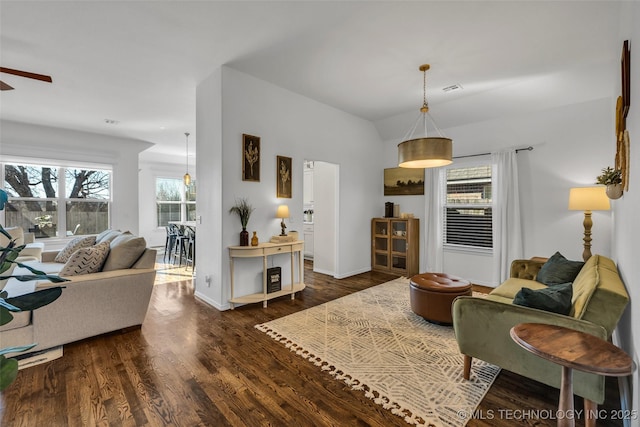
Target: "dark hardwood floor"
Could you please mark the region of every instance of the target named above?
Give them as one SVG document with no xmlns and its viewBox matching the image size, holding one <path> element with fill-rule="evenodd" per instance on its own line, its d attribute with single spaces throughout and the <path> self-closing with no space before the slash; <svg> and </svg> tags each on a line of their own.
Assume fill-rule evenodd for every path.
<svg viewBox="0 0 640 427">
<path fill-rule="evenodd" d="M 271 302 L 266 310 L 257 304 L 220 312 L 194 298 L 190 280 L 156 284 L 143 328 L 109 334 L 66 345 L 63 358 L 20 371 L 17 380 L 1 396 L 1 426 L 304 426 L 407 426 L 403 419 L 369 400 L 362 391 L 355 391 L 254 328 L 255 324 L 269 321 L 390 280 L 396 276 L 370 272 L 340 280 L 312 272 L 307 262 L 305 270 L 306 289 L 297 295 L 294 302 L 285 297 Z M 506 371 L 502 371 L 477 410 L 477 419 L 469 421 L 468 426 L 554 426 L 559 391 Z M 600 408 L 609 412 L 619 408 L 617 382 L 608 380 L 607 402 Z M 622 426 L 609 418 L 598 421 L 598 426 Z M 576 398 L 576 409 L 582 409 L 581 400 Z"/>
</svg>

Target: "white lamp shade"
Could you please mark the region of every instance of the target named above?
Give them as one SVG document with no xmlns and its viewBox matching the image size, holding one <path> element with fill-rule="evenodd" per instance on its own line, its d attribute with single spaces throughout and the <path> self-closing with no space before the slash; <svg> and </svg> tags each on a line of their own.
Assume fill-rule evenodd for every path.
<svg viewBox="0 0 640 427">
<path fill-rule="evenodd" d="M 281 205 L 277 207 L 276 218 L 289 218 L 289 209 L 287 205 Z"/>
<path fill-rule="evenodd" d="M 569 198 L 569 210 L 591 211 L 596 210 L 610 210 L 610 202 L 605 192 L 606 187 L 602 186 L 596 186 L 592 187 L 585 187 L 571 188 Z"/>
</svg>

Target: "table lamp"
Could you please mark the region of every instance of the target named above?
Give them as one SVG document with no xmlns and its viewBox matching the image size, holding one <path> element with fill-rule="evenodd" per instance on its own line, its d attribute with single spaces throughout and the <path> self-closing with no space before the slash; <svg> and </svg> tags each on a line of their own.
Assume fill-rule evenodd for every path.
<svg viewBox="0 0 640 427">
<path fill-rule="evenodd" d="M 286 227 L 284 219 L 289 217 L 289 210 L 287 205 L 281 205 L 277 207 L 276 218 L 280 218 L 282 219 L 281 224 L 281 232 L 280 236 L 286 236 L 286 235 L 285 231 Z"/>
<path fill-rule="evenodd" d="M 606 195 L 604 186 L 596 186 L 594 187 L 585 187 L 571 188 L 569 198 L 569 210 L 583 210 L 585 216 L 583 221 L 584 231 L 584 243 L 583 260 L 586 262 L 591 256 L 591 229 L 593 223 L 591 217 L 592 211 L 597 210 L 610 210 L 610 203 L 609 199 Z"/>
</svg>

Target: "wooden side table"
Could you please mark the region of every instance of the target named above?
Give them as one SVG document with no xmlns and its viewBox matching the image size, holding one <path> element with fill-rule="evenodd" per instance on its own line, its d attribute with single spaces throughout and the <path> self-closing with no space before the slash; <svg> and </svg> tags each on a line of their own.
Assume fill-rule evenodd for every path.
<svg viewBox="0 0 640 427">
<path fill-rule="evenodd" d="M 295 292 L 301 291 L 305 288 L 304 279 L 304 261 L 302 253 L 304 244 L 302 241 L 275 243 L 261 243 L 257 246 L 229 246 L 230 270 L 230 289 L 231 293 L 229 301 L 233 310 L 237 303 L 245 304 L 250 303 L 262 302 L 265 309 L 267 306 L 267 301 L 284 295 L 290 295 L 292 300 L 295 298 Z M 240 296 L 235 296 L 234 279 L 234 258 L 262 258 L 263 262 L 263 275 L 262 292 Z M 268 293 L 267 286 L 267 257 L 279 254 L 290 254 L 291 276 L 291 282 L 289 286 L 283 285 L 281 290 L 276 292 Z M 299 282 L 295 282 L 295 278 L 294 273 L 296 265 L 294 258 L 296 253 L 298 257 L 297 269 Z"/>
<path fill-rule="evenodd" d="M 608 376 L 626 376 L 631 375 L 633 368 L 633 362 L 630 356 L 620 349 L 607 341 L 586 333 L 554 325 L 534 323 L 524 323 L 514 326 L 510 331 L 510 335 L 515 342 L 526 350 L 542 358 L 562 366 L 561 388 L 559 401 L 558 422 L 558 427 L 575 427 L 573 396 L 572 370 L 577 369 L 584 372 Z M 585 426 L 595 426 L 597 410 L 597 404 L 585 398 Z"/>
</svg>

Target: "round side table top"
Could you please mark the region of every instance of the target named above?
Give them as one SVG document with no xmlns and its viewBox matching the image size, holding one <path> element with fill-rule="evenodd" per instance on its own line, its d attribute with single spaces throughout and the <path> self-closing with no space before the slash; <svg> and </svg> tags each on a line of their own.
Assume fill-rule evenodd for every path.
<svg viewBox="0 0 640 427">
<path fill-rule="evenodd" d="M 626 376 L 631 374 L 634 368 L 633 361 L 629 355 L 619 348 L 609 342 L 590 334 L 559 326 L 536 323 L 523 323 L 515 326 L 510 330 L 510 335 L 515 342 L 525 349 L 545 359 L 566 367 L 586 372 L 608 376 Z"/>
</svg>

